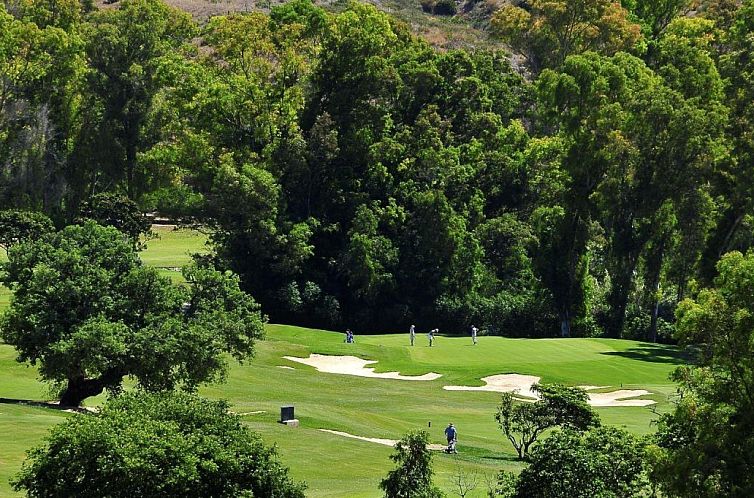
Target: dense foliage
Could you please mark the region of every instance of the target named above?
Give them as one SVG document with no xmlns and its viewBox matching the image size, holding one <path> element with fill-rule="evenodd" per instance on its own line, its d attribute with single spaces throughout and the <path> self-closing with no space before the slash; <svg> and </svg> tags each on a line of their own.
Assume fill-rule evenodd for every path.
<svg viewBox="0 0 754 498">
<path fill-rule="evenodd" d="M 530 457 L 531 464 L 522 471 L 517 480 L 515 496 L 521 498 L 574 498 L 605 497 L 626 498 L 644 495 L 647 486 L 644 444 L 642 440 L 627 432 L 616 428 L 600 427 L 584 432 L 570 430 L 556 431 L 541 444 L 534 448 Z"/>
<path fill-rule="evenodd" d="M 94 497 L 162 497 L 166 496 L 197 497 L 249 497 L 304 498 L 303 486 L 292 481 L 286 468 L 281 465 L 273 448 L 266 447 L 259 438 L 244 426 L 239 416 L 229 413 L 227 403 L 206 400 L 194 395 L 182 393 L 148 394 L 144 393 L 128 393 L 107 402 L 98 414 L 75 415 L 53 429 L 44 444 L 32 450 L 21 472 L 14 480 L 14 487 L 35 498 Z"/>
<path fill-rule="evenodd" d="M 268 13 L 218 15 L 202 26 L 157 0 L 121 0 L 116 8 L 91 12 L 78 1 L 27 0 L 0 4 L 0 208 L 43 210 L 59 224 L 88 217 L 103 195 L 126 196 L 142 207 L 200 219 L 212 227 L 216 266 L 235 271 L 272 319 L 309 325 L 380 330 L 410 325 L 460 332 L 473 322 L 489 333 L 526 336 L 589 335 L 671 340 L 676 303 L 713 281 L 717 259 L 730 250 L 747 250 L 754 242 L 752 159 L 752 1 L 707 0 L 694 4 L 681 0 L 611 2 L 606 0 L 510 2 L 492 16 L 491 31 L 524 57 L 525 67 L 514 71 L 504 50 L 436 50 L 410 34 L 405 25 L 367 5 L 352 2 L 333 15 L 304 0 L 277 5 Z"/>
<path fill-rule="evenodd" d="M 700 363 L 697 367 L 682 367 L 673 375 L 680 386 L 680 399 L 674 411 L 662 417 L 657 437 L 659 449 L 656 455 L 655 476 L 667 496 L 686 496 L 713 497 L 718 496 L 745 497 L 754 494 L 754 364 L 754 259 L 754 253 L 744 255 L 735 252 L 724 256 L 718 264 L 719 275 L 715 281 L 715 287 L 701 291 L 695 300 L 684 300 L 679 307 L 679 337 L 682 343 L 701 344 Z"/>
<path fill-rule="evenodd" d="M 184 270 L 188 286 L 176 286 L 152 268 L 142 266 L 131 241 L 115 228 L 101 226 L 90 220 L 82 225 L 72 225 L 61 231 L 15 245 L 9 251 L 2 282 L 14 291 L 10 308 L 0 317 L 0 331 L 4 342 L 14 346 L 19 353 L 18 360 L 38 364 L 41 378 L 62 385 L 61 404 L 78 406 L 83 399 L 100 393 L 105 389 L 117 392 L 128 374 L 147 390 L 162 390 L 177 387 L 195 388 L 199 383 L 221 379 L 225 373 L 228 353 L 241 360 L 253 354 L 254 339 L 263 335 L 262 317 L 255 301 L 239 289 L 237 277 L 206 268 L 190 267 Z"/>
</svg>

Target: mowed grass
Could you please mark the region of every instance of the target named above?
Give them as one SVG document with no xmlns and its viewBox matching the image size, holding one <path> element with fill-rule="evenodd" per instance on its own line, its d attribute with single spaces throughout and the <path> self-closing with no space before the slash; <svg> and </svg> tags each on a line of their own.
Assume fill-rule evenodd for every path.
<svg viewBox="0 0 754 498">
<path fill-rule="evenodd" d="M 161 268 L 181 268 L 191 262 L 193 253 L 203 254 L 208 252 L 207 242 L 208 238 L 207 234 L 193 229 L 177 228 L 169 225 L 165 226 L 156 225 L 151 228 L 157 237 L 146 241 L 146 249 L 139 254 L 145 265 Z"/>
<path fill-rule="evenodd" d="M 357 336 L 355 344 L 343 344 L 343 334 L 270 324 L 267 340 L 258 344 L 257 358 L 248 365 L 234 366 L 226 384 L 202 389 L 205 395 L 229 399 L 236 413 L 247 413 L 244 419 L 270 442 L 277 443 L 286 463 L 290 466 L 295 477 L 310 482 L 309 496 L 380 496 L 376 485 L 391 467 L 390 448 L 323 433 L 317 429 L 333 429 L 367 437 L 398 439 L 411 429 L 429 429 L 432 442 L 443 443 L 443 431 L 448 422 L 454 422 L 459 430 L 459 456 L 436 453 L 437 483 L 451 494 L 450 478 L 460 470 L 489 478 L 500 469 L 519 470 L 512 448 L 500 433 L 493 416 L 500 397 L 497 393 L 444 391 L 442 385 L 481 385 L 480 377 L 501 373 L 521 373 L 541 376 L 544 382 L 649 389 L 657 403 L 654 407 L 620 407 L 597 409 L 605 423 L 620 426 L 640 435 L 650 432 L 657 413 L 668 410 L 674 387 L 667 378 L 670 371 L 685 360 L 676 348 L 635 342 L 592 339 L 534 340 L 482 337 L 476 348 L 468 338 L 439 338 L 431 349 L 424 342 L 412 348 L 407 345 L 407 334 Z M 406 381 L 364 378 L 318 372 L 313 368 L 283 359 L 283 355 L 305 357 L 312 353 L 350 355 L 376 360 L 376 371 L 396 371 L 411 376 L 434 371 L 444 376 L 436 381 Z M 276 423 L 280 405 L 293 404 L 302 427 L 294 429 Z M 475 496 L 485 496 L 484 477 L 480 477 L 480 485 Z"/>
<path fill-rule="evenodd" d="M 422 335 L 414 348 L 407 346 L 407 333 L 356 337 L 356 344 L 344 344 L 342 334 L 283 325 L 268 325 L 266 341 L 258 341 L 256 358 L 242 365 L 231 362 L 227 383 L 201 388 L 202 395 L 229 400 L 232 408 L 270 444 L 275 443 L 295 478 L 309 483 L 308 497 L 379 497 L 378 483 L 393 465 L 389 458 L 392 448 L 324 433 L 318 429 L 334 429 L 361 436 L 397 439 L 411 429 L 427 429 L 433 443 L 443 443 L 443 428 L 452 420 L 459 429 L 459 456 L 435 453 L 436 483 L 450 494 L 453 490 L 451 478 L 460 472 L 478 475 L 479 486 L 471 496 L 485 496 L 487 484 L 500 469 L 521 470 L 509 443 L 500 433 L 493 417 L 500 395 L 486 392 L 454 392 L 442 390 L 443 385 L 481 385 L 481 376 L 512 372 L 541 376 L 544 382 L 648 389 L 657 405 L 648 408 L 628 407 L 597 409 L 604 423 L 620 426 L 640 435 L 652 431 L 656 413 L 668 410 L 674 387 L 667 378 L 670 371 L 685 360 L 677 348 L 628 341 L 593 339 L 555 339 L 535 340 L 482 337 L 478 346 L 472 346 L 469 337 L 439 337 L 431 349 Z M 0 495 L 12 494 L 6 479 L 20 468 L 25 450 L 37 443 L 48 428 L 66 415 L 49 409 L 0 404 L 0 428 L 23 424 L 23 429 L 0 431 L 1 454 Z M 307 357 L 311 353 L 350 355 L 377 360 L 376 371 L 396 371 L 411 376 L 434 371 L 444 376 L 434 381 L 406 381 L 367 378 L 318 372 L 313 368 L 287 360 L 283 356 Z M 44 387 L 35 380 L 35 369 L 15 363 L 12 347 L 0 345 L 0 398 L 44 399 Z M 277 423 L 280 405 L 294 404 L 301 426 L 292 429 Z"/>
</svg>

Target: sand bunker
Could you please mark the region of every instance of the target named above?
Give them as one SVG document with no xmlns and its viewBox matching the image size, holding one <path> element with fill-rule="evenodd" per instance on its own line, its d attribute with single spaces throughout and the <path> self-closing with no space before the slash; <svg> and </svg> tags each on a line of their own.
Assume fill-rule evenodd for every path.
<svg viewBox="0 0 754 498">
<path fill-rule="evenodd" d="M 397 440 L 380 438 L 371 438 L 353 435 L 345 432 L 338 431 L 326 429 L 319 429 L 320 431 L 336 435 L 350 438 L 383 445 L 394 447 L 398 441 Z M 440 451 L 444 450 L 446 446 L 438 444 L 428 444 L 427 448 L 431 450 Z"/>
<path fill-rule="evenodd" d="M 285 359 L 314 367 L 321 372 L 373 378 L 422 381 L 429 381 L 437 379 L 442 375 L 432 372 L 418 376 L 407 376 L 401 375 L 397 372 L 388 372 L 378 373 L 374 371 L 374 368 L 367 368 L 366 365 L 377 363 L 377 361 L 364 360 L 354 356 L 335 356 L 315 354 L 310 354 L 309 358 L 303 358 L 288 356 L 284 356 Z"/>
<path fill-rule="evenodd" d="M 541 377 L 527 375 L 513 374 L 503 374 L 486 377 L 480 379 L 486 384 L 483 386 L 443 386 L 443 389 L 453 391 L 480 391 L 503 392 L 512 392 L 528 398 L 538 398 L 537 394 L 531 390 L 531 386 L 539 382 Z"/>
<path fill-rule="evenodd" d="M 625 399 L 628 398 L 634 398 L 645 395 L 650 394 L 650 392 L 645 390 L 618 390 L 616 391 L 601 393 L 589 393 L 589 404 L 596 407 L 613 407 L 618 406 L 622 407 L 631 406 L 638 407 L 651 405 L 656 403 L 655 401 L 646 399 Z"/>
<path fill-rule="evenodd" d="M 286 369 L 295 370 L 293 367 L 284 365 L 278 365 L 277 367 L 282 369 Z"/>
<path fill-rule="evenodd" d="M 522 397 L 533 399 L 538 399 L 538 395 L 531 389 L 532 384 L 540 382 L 540 377 L 516 374 L 502 374 L 481 378 L 485 386 L 443 386 L 444 390 L 459 391 L 480 391 L 503 392 L 512 392 Z M 598 407 L 612 407 L 645 406 L 655 404 L 654 400 L 640 399 L 628 399 L 650 394 L 647 390 L 628 390 L 622 389 L 616 391 L 600 393 L 588 393 L 590 405 Z M 586 390 L 603 389 L 609 386 L 579 386 Z"/>
</svg>

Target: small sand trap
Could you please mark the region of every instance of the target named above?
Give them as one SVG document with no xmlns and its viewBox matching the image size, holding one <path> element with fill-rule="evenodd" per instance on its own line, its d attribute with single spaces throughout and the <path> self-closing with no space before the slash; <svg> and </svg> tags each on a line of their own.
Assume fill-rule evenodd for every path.
<svg viewBox="0 0 754 498">
<path fill-rule="evenodd" d="M 398 441 L 397 440 L 380 438 L 371 438 L 354 435 L 344 432 L 326 429 L 319 429 L 320 431 L 340 436 L 359 440 L 394 447 Z M 444 450 L 446 446 L 438 444 L 428 444 L 427 448 L 431 450 L 440 451 Z"/>
<path fill-rule="evenodd" d="M 527 375 L 513 374 L 503 374 L 486 377 L 480 379 L 486 384 L 483 386 L 443 386 L 443 389 L 453 391 L 480 391 L 503 392 L 512 392 L 524 397 L 533 398 L 538 398 L 537 394 L 531 390 L 531 386 L 539 382 L 541 377 Z"/>
<path fill-rule="evenodd" d="M 296 370 L 293 367 L 284 365 L 279 365 L 276 367 L 283 369 Z"/>
<path fill-rule="evenodd" d="M 645 395 L 650 394 L 650 392 L 645 390 L 619 390 L 615 391 L 602 393 L 589 393 L 589 404 L 596 407 L 612 407 L 619 406 L 624 407 L 629 406 L 640 407 L 655 404 L 655 401 L 646 399 L 625 399 L 628 398 L 634 398 Z"/>
<path fill-rule="evenodd" d="M 502 374 L 481 378 L 485 386 L 443 386 L 444 390 L 459 391 L 480 391 L 503 392 L 513 392 L 520 396 L 531 399 L 538 399 L 538 395 L 531 389 L 532 384 L 540 382 L 540 377 L 516 374 Z M 656 404 L 654 400 L 640 399 L 628 399 L 650 394 L 648 390 L 623 390 L 601 393 L 589 393 L 589 404 L 596 407 L 609 407 L 646 406 Z M 578 386 L 586 390 L 603 389 L 610 386 Z"/>
<path fill-rule="evenodd" d="M 303 358 L 288 356 L 284 356 L 285 359 L 314 367 L 321 372 L 373 378 L 422 381 L 429 381 L 437 379 L 442 375 L 432 372 L 418 376 L 408 376 L 400 375 L 399 372 L 390 372 L 376 373 L 374 368 L 367 368 L 366 365 L 377 363 L 377 361 L 364 360 L 354 356 L 337 356 L 314 354 L 310 354 L 309 358 Z"/>
</svg>

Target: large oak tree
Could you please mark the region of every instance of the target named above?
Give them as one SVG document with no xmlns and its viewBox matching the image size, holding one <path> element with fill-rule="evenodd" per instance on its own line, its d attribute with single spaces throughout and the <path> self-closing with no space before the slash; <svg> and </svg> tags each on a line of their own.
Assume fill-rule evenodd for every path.
<svg viewBox="0 0 754 498">
<path fill-rule="evenodd" d="M 18 351 L 18 361 L 38 364 L 41 379 L 64 385 L 60 403 L 76 407 L 86 398 L 100 393 L 105 389 L 118 391 L 125 376 L 133 376 L 143 388 L 156 391 L 178 387 L 195 388 L 199 383 L 221 379 L 227 367 L 226 352 L 240 361 L 253 355 L 254 340 L 264 333 L 259 307 L 251 297 L 239 290 L 237 277 L 205 268 L 191 267 L 184 270 L 187 286 L 175 286 L 155 269 L 142 266 L 130 240 L 114 228 L 101 226 L 90 221 L 11 247 L 2 282 L 14 291 L 11 305 L 0 321 L 2 339 Z"/>
</svg>

